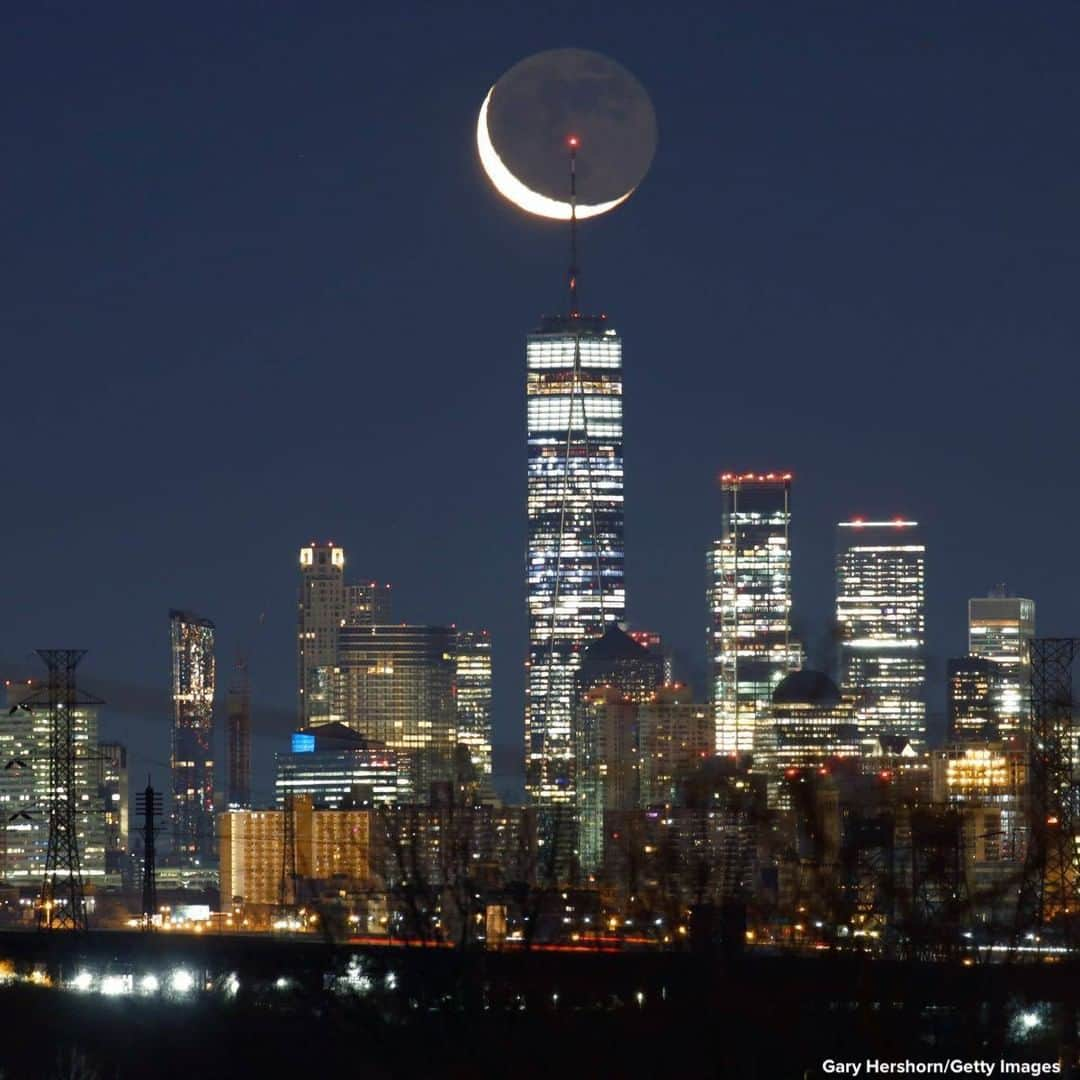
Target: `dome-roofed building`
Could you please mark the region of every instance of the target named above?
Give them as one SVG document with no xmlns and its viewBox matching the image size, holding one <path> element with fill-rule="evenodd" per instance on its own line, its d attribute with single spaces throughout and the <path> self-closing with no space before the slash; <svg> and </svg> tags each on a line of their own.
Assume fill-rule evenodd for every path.
<svg viewBox="0 0 1080 1080">
<path fill-rule="evenodd" d="M 769 778 L 770 803 L 784 809 L 790 808 L 790 799 L 783 783 L 784 778 L 801 770 L 826 768 L 832 759 L 858 756 L 859 750 L 859 735 L 853 700 L 845 699 L 833 680 L 825 673 L 808 668 L 790 673 L 777 685 L 772 698 L 771 713 L 772 745 L 769 749 L 770 760 L 765 763 Z"/>
</svg>

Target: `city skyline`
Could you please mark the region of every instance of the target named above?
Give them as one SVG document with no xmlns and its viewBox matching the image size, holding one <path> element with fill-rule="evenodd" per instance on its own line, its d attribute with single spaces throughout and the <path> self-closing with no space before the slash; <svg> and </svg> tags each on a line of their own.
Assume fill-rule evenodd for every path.
<svg viewBox="0 0 1080 1080">
<path fill-rule="evenodd" d="M 97 129 L 73 114 L 55 147 L 32 142 L 58 105 L 32 66 L 36 36 L 8 70 L 28 108 L 13 133 L 27 171 L 63 176 L 72 150 L 95 215 L 53 215 L 56 192 L 12 176 L 22 217 L 13 230 L 14 256 L 29 266 L 8 299 L 43 319 L 8 323 L 14 399 L 34 398 L 41 369 L 84 382 L 73 359 L 91 353 L 102 385 L 127 384 L 130 396 L 87 388 L 92 431 L 73 419 L 90 480 L 68 509 L 79 525 L 76 544 L 30 478 L 16 475 L 12 498 L 28 523 L 4 535 L 5 564 L 29 570 L 5 581 L 5 602 L 21 619 L 0 634 L 4 674 L 33 672 L 28 650 L 61 636 L 92 650 L 87 677 L 101 683 L 106 734 L 127 743 L 140 770 L 168 756 L 143 730 L 160 712 L 161 641 L 147 631 L 171 605 L 206 612 L 218 625 L 221 658 L 250 642 L 256 772 L 292 725 L 292 583 L 281 556 L 314 535 L 342 538 L 365 573 L 393 582 L 401 618 L 490 628 L 494 642 L 496 744 L 520 745 L 522 596 L 487 581 L 518 581 L 526 528 L 520 497 L 520 336 L 540 311 L 562 308 L 565 229 L 522 220 L 482 186 L 469 139 L 478 97 L 521 52 L 512 24 L 543 47 L 551 34 L 523 16 L 470 43 L 445 24 L 454 59 L 419 46 L 441 95 L 435 105 L 420 84 L 353 146 L 299 120 L 326 105 L 328 122 L 345 106 L 330 72 L 345 70 L 337 30 L 366 25 L 354 15 L 329 13 L 294 59 L 310 76 L 299 113 L 260 75 L 250 87 L 228 74 L 219 125 L 195 137 L 181 123 L 190 107 L 219 108 L 218 92 L 169 88 L 191 61 L 192 32 L 173 34 L 158 75 L 102 21 L 58 28 L 48 41 L 65 55 L 96 39 L 131 87 L 163 95 L 151 111 L 106 93 L 96 71 L 75 65 L 67 76 L 76 97 L 96 100 L 119 129 L 147 132 L 151 177 L 166 178 L 179 153 L 195 171 L 191 187 L 166 184 L 151 208 L 139 202 L 139 160 L 117 146 L 114 177 L 88 150 Z M 685 70 L 671 71 L 656 58 L 675 46 L 671 28 L 644 36 L 632 17 L 616 26 L 585 15 L 579 34 L 624 61 L 657 96 L 661 144 L 652 173 L 628 206 L 581 229 L 584 308 L 611 311 L 627 341 L 628 569 L 635 623 L 660 630 L 703 695 L 701 553 L 719 529 L 715 472 L 732 460 L 795 471 L 799 506 L 792 528 L 793 628 L 814 667 L 829 668 L 832 525 L 846 516 L 900 513 L 923 522 L 928 546 L 927 616 L 932 706 L 943 701 L 945 659 L 965 651 L 962 605 L 1003 579 L 1039 602 L 1040 633 L 1066 633 L 1077 597 L 1061 542 L 1074 532 L 1068 505 L 1048 499 L 1047 548 L 1011 519 L 988 521 L 1001 484 L 1063 485 L 1059 431 L 1035 393 L 1036 379 L 1016 387 L 1017 451 L 991 476 L 980 473 L 971 433 L 1021 356 L 1051 368 L 1070 334 L 1048 251 L 1076 215 L 1070 200 L 1034 187 L 1026 162 L 1039 161 L 1041 175 L 1069 175 L 1072 159 L 1040 101 L 1061 96 L 1068 65 L 1049 19 L 1017 29 L 1002 8 L 974 31 L 946 12 L 935 16 L 931 50 L 912 46 L 916 14 L 898 19 L 852 9 L 841 19 L 741 12 L 723 27 L 732 51 L 717 91 L 730 102 L 722 140 L 687 74 L 708 58 L 705 38 L 690 43 Z M 293 424 L 297 375 L 307 370 L 380 407 L 366 425 L 332 415 L 299 431 Z M 378 307 L 403 316 L 417 297 L 430 307 L 410 350 L 424 377 L 364 359 L 394 349 Z M 155 400 L 165 422 L 208 408 L 216 438 L 159 449 L 138 402 Z M 1029 107 L 1023 154 L 1001 163 L 994 129 L 964 122 L 996 106 Z M 474 297 L 474 268 L 485 283 L 486 321 L 466 360 L 449 328 Z M 419 174 L 454 182 L 424 188 L 446 233 L 434 249 L 408 217 Z M 448 445 L 475 464 L 468 484 L 413 486 Z M 356 238 L 369 228 L 388 264 L 380 280 L 359 288 Z M 348 463 L 373 461 L 403 424 L 412 440 L 349 495 Z M 868 388 L 872 375 L 906 371 L 871 423 L 852 407 Z M 130 276 L 125 267 L 154 265 L 154 249 L 135 232 L 176 247 L 165 278 Z M 267 271 L 260 238 L 277 230 L 299 273 Z M 158 480 L 179 472 L 199 482 L 181 517 Z M 66 437 L 44 416 L 24 435 L 52 456 Z M 901 109 L 854 38 L 884 50 Z M 760 67 L 787 73 L 765 98 L 741 93 Z M 224 18 L 220 60 L 245 53 L 240 23 Z M 283 110 L 292 156 L 257 140 Z M 385 224 L 342 209 L 376 196 L 392 209 Z M 205 260 L 237 250 L 214 290 L 203 289 Z M 237 422 L 237 405 L 257 385 L 263 406 L 257 422 Z M 61 250 L 60 279 L 44 288 L 39 253 Z M 96 290 L 132 289 L 123 311 L 87 299 Z M 949 209 L 942 228 L 911 221 L 917 206 Z M 357 97 L 376 92 L 378 65 L 349 84 Z M 400 166 L 393 174 L 367 168 L 372 145 Z M 824 33 L 809 55 L 788 44 L 811 27 Z M 956 489 L 935 466 L 944 454 L 967 479 Z M 279 212 L 296 190 L 308 201 L 294 222 Z M 993 236 L 982 227 L 988 206 L 1009 208 Z M 238 180 L 224 193 L 213 187 L 216 160 Z M 93 220 L 132 221 L 99 242 Z M 967 201 L 970 160 L 983 163 L 974 201 Z M 1041 57 L 1037 75 L 1017 61 L 1018 50 Z M 768 370 L 777 398 L 762 397 L 758 375 Z M 407 264 L 415 276 L 409 297 L 398 286 Z M 974 387 L 965 372 L 975 356 L 983 375 Z M 444 540 L 436 558 L 427 549 L 433 527 Z M 856 147 L 844 135 L 851 128 L 872 133 Z M 241 111 L 247 138 L 230 145 Z M 915 122 L 929 108 L 942 126 Z M 205 219 L 204 235 L 178 226 Z M 180 329 L 165 341 L 160 319 Z"/>
</svg>

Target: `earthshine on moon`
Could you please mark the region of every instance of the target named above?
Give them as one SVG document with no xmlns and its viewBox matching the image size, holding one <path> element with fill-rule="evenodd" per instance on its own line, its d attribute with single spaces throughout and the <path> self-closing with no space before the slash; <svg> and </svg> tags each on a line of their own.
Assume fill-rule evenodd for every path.
<svg viewBox="0 0 1080 1080">
<path fill-rule="evenodd" d="M 577 161 L 576 217 L 580 220 L 602 215 L 625 202 L 639 185 L 650 165 L 656 142 L 656 120 L 648 95 L 630 73 L 603 55 L 577 49 L 562 49 L 536 54 L 513 66 L 489 91 L 480 108 L 476 132 L 477 148 L 482 167 L 496 190 L 510 202 L 529 213 L 548 219 L 567 221 L 571 216 L 571 205 L 567 198 L 569 138 L 574 137 L 582 149 Z"/>
</svg>

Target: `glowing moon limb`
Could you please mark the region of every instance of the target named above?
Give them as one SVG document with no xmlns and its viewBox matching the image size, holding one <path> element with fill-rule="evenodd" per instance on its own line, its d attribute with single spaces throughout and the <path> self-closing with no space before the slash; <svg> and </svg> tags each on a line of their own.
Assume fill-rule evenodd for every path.
<svg viewBox="0 0 1080 1080">
<path fill-rule="evenodd" d="M 477 124 L 477 147 L 482 166 L 496 190 L 506 199 L 525 211 L 544 218 L 566 221 L 571 219 L 571 203 L 553 199 L 531 189 L 516 177 L 499 157 L 491 139 L 487 121 L 488 110 L 495 86 L 489 90 L 481 107 Z M 576 204 L 576 218 L 582 220 L 598 216 L 615 208 L 627 200 L 635 189 L 631 189 L 613 201 L 597 204 Z"/>
</svg>

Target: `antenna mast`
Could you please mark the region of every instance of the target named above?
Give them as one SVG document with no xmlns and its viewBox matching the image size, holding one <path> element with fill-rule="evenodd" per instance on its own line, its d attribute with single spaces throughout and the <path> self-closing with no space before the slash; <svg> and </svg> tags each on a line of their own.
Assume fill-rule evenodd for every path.
<svg viewBox="0 0 1080 1080">
<path fill-rule="evenodd" d="M 580 314 L 577 286 L 578 268 L 577 233 L 576 190 L 576 158 L 579 140 L 576 136 L 570 135 L 567 141 L 569 152 L 570 202 L 570 228 L 571 254 L 569 271 L 570 317 L 577 318 Z"/>
</svg>

